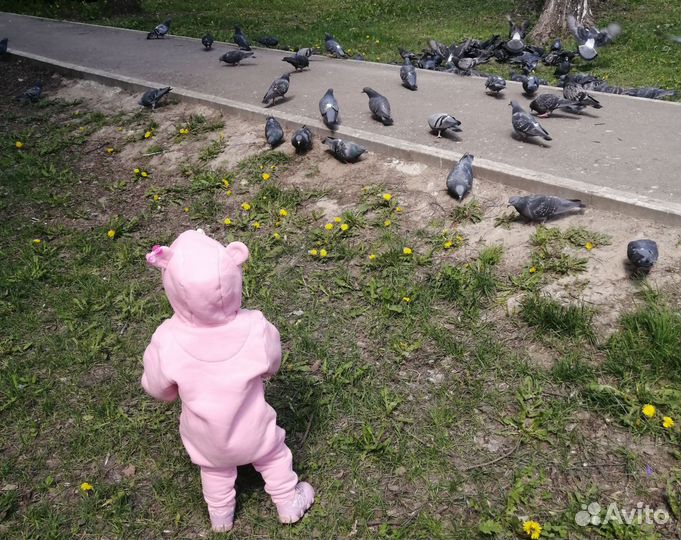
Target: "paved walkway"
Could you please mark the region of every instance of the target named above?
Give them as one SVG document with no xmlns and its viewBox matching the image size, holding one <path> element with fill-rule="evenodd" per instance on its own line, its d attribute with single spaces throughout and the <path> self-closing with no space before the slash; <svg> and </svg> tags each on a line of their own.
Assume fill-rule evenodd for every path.
<svg viewBox="0 0 681 540">
<path fill-rule="evenodd" d="M 599 94 L 603 108 L 581 116 L 558 115 L 540 121 L 554 139 L 547 146 L 512 139 L 510 99 L 515 99 L 528 109 L 529 100 L 522 96 L 520 84 L 510 83 L 500 99 L 485 94 L 483 79 L 418 70 L 418 91 L 412 92 L 402 87 L 397 66 L 333 59 L 313 55 L 308 71 L 292 74 L 287 101 L 265 110 L 260 101 L 271 81 L 290 69 L 282 51 L 260 49 L 239 67 L 228 67 L 218 61 L 219 56 L 234 45 L 215 43 L 213 51 L 205 52 L 198 39 L 170 36 L 163 40 L 146 40 L 144 32 L 43 19 L 0 12 L 0 37 L 9 37 L 9 52 L 88 72 L 141 84 L 170 85 L 180 93 L 217 102 L 234 110 L 246 110 L 250 115 L 270 113 L 291 123 L 306 123 L 323 131 L 317 103 L 327 88 L 333 87 L 341 108 L 342 124 L 339 134 L 374 143 L 373 148 L 393 153 L 398 157 L 439 161 L 446 166 L 466 151 L 475 154 L 476 176 L 548 193 L 579 196 L 602 206 L 681 224 L 681 104 Z M 448 112 L 461 120 L 463 130 L 458 141 L 436 138 L 430 134 L 425 119 L 433 112 Z M 370 118 L 364 86 L 372 87 L 389 98 L 396 123 L 387 128 Z M 626 207 L 631 203 L 643 211 Z"/>
</svg>

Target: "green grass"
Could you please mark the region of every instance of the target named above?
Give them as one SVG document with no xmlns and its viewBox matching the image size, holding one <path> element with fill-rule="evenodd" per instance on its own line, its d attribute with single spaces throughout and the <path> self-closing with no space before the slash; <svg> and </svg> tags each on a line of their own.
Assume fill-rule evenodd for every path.
<svg viewBox="0 0 681 540">
<path fill-rule="evenodd" d="M 221 0 L 207 0 L 201 2 L 142 0 L 142 12 L 126 15 L 112 15 L 102 1 L 85 3 L 73 0 L 51 3 L 36 1 L 0 0 L 0 9 L 49 17 L 73 19 L 149 31 L 169 14 L 173 16 L 172 33 L 199 38 L 209 30 L 218 40 L 231 42 L 234 24 L 239 23 L 252 40 L 263 35 L 275 35 L 283 48 L 307 46 L 323 47 L 324 32 L 331 32 L 351 55 L 359 53 L 369 60 L 383 62 L 399 61 L 397 47 L 420 51 L 431 37 L 447 44 L 470 37 L 485 39 L 495 33 L 506 36 L 507 31 L 506 14 L 511 13 L 516 18 L 528 18 L 532 24 L 537 21 L 544 2 L 511 0 L 488 3 L 436 0 L 417 2 L 378 0 L 367 2 L 281 1 L 237 1 L 226 4 Z M 681 91 L 681 76 L 678 69 L 679 47 L 665 39 L 668 34 L 681 35 L 681 8 L 675 0 L 617 0 L 594 6 L 596 23 L 600 27 L 617 20 L 624 29 L 614 44 L 601 50 L 598 59 L 590 64 L 578 64 L 576 71 L 591 71 L 616 86 L 655 86 Z M 510 67 L 492 63 L 482 66 L 484 70 L 508 76 Z M 554 81 L 553 70 L 540 65 L 538 72 L 540 77 Z M 573 46 L 571 37 L 565 45 Z"/>
<path fill-rule="evenodd" d="M 409 221 L 400 185 L 347 186 L 343 213 L 323 216 L 315 204 L 329 196 L 328 179 L 310 169 L 307 158 L 276 151 L 257 152 L 228 169 L 219 168 L 206 153 L 216 135 L 195 117 L 190 137 L 200 149 L 175 166 L 158 164 L 146 180 L 131 174 L 135 163 L 147 167 L 147 141 L 120 140 L 121 153 L 103 158 L 93 151 L 98 131 L 85 135 L 79 130 L 84 118 L 101 127 L 128 123 L 137 134 L 149 126 L 149 116 L 124 113 L 120 118 L 76 104 L 46 101 L 38 108 L 22 108 L 13 102 L 0 103 L 0 129 L 10 135 L 0 142 L 1 185 L 0 270 L 0 440 L 4 441 L 0 473 L 0 536 L 9 538 L 118 537 L 196 537 L 206 532 L 208 523 L 197 469 L 188 460 L 177 433 L 180 405 L 155 402 L 140 389 L 141 356 L 155 328 L 171 314 L 158 271 L 146 267 L 144 256 L 153 244 L 169 244 L 184 228 L 199 227 L 222 242 L 241 240 L 252 253 L 244 268 L 244 307 L 262 310 L 281 332 L 284 354 L 281 370 L 265 388 L 287 437 L 299 474 L 319 490 L 316 504 L 300 525 L 281 527 L 258 475 L 250 468 L 240 470 L 235 537 L 340 537 L 377 538 L 522 537 L 522 515 L 540 521 L 548 538 L 583 534 L 574 522 L 575 496 L 588 497 L 593 485 L 601 483 L 600 468 L 583 468 L 584 461 L 605 462 L 609 475 L 602 501 L 624 486 L 671 495 L 676 486 L 664 473 L 649 479 L 635 470 L 639 461 L 676 475 L 678 432 L 660 427 L 661 414 L 679 418 L 678 311 L 668 307 L 665 293 L 623 315 L 613 336 L 598 345 L 590 311 L 530 295 L 518 320 L 508 318 L 499 304 L 507 294 L 539 289 L 560 275 L 546 270 L 510 276 L 502 244 L 470 246 L 466 229 L 477 206 L 472 200 L 456 229 Z M 538 227 L 528 251 L 546 247 L 544 262 L 608 239 L 582 229 L 557 230 Z M 160 124 L 154 143 L 171 152 L 187 144 Z M 648 421 L 639 412 L 645 402 L 657 406 L 658 416 Z M 547 362 L 536 361 L 537 348 L 547 351 Z M 534 328 L 556 334 L 544 340 Z M 79 488 L 83 481 L 94 486 L 87 494 Z M 589 530 L 606 538 L 612 530 Z M 292 186 L 291 177 L 307 179 Z"/>
</svg>

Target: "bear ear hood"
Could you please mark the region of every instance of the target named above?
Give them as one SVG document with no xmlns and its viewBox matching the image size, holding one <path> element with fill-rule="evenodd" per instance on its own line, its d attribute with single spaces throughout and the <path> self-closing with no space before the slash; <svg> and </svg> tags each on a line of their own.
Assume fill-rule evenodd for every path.
<svg viewBox="0 0 681 540">
<path fill-rule="evenodd" d="M 164 289 L 177 317 L 185 323 L 196 327 L 221 325 L 231 321 L 240 310 L 242 291 L 242 276 L 241 265 L 248 259 L 249 253 L 247 246 L 240 242 L 233 242 L 224 246 L 197 229 L 182 232 L 170 247 L 156 245 L 146 257 L 149 264 L 162 269 Z"/>
</svg>

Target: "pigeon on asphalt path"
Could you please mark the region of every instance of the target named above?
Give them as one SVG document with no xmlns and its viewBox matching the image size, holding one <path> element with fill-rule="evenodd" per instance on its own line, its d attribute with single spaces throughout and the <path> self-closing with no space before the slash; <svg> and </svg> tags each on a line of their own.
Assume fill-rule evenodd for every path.
<svg viewBox="0 0 681 540">
<path fill-rule="evenodd" d="M 545 118 L 549 116 L 555 109 L 567 109 L 573 112 L 575 108 L 579 109 L 580 105 L 578 102 L 562 98 L 553 94 L 541 94 L 530 103 L 530 109 L 536 112 L 540 117 Z"/>
<path fill-rule="evenodd" d="M 429 116 L 428 121 L 429 126 L 433 132 L 437 132 L 437 137 L 440 138 L 443 132 L 447 132 L 449 130 L 457 132 L 461 131 L 460 127 L 461 122 L 451 115 L 444 113 L 436 113 Z"/>
<path fill-rule="evenodd" d="M 8 45 L 8 38 L 3 38 L 0 42 L 0 57 L 4 55 L 7 51 Z"/>
<path fill-rule="evenodd" d="M 157 39 L 164 38 L 168 34 L 172 20 L 170 17 L 155 27 L 155 29 L 147 34 L 147 39 Z"/>
<path fill-rule="evenodd" d="M 283 98 L 288 91 L 289 87 L 289 79 L 290 81 L 289 72 L 283 74 L 280 78 L 275 79 L 271 84 L 268 90 L 263 98 L 262 103 L 268 104 L 270 101 L 273 106 L 277 98 Z"/>
<path fill-rule="evenodd" d="M 533 116 L 528 113 L 519 105 L 514 101 L 510 101 L 510 105 L 512 106 L 512 125 L 515 132 L 524 138 L 539 136 L 548 141 L 552 140 L 548 133 L 546 131 Z"/>
<path fill-rule="evenodd" d="M 241 50 L 232 50 L 223 54 L 219 59 L 221 61 L 227 64 L 232 66 L 239 65 L 241 61 L 245 59 L 250 57 L 254 57 L 254 53 Z"/>
<path fill-rule="evenodd" d="M 532 196 L 514 196 L 509 199 L 508 204 L 514 207 L 523 217 L 529 221 L 536 221 L 542 223 L 549 219 L 565 214 L 575 212 L 586 207 L 581 201 L 576 199 L 572 200 L 553 196 L 539 195 Z"/>
<path fill-rule="evenodd" d="M 369 98 L 369 108 L 375 118 L 383 123 L 384 126 L 389 126 L 393 124 L 393 120 L 391 116 L 390 104 L 387 98 L 369 87 L 364 87 L 362 92 L 367 94 Z"/>
<path fill-rule="evenodd" d="M 331 137 L 326 137 L 322 142 L 330 147 L 331 151 L 338 160 L 344 163 L 353 162 L 357 161 L 358 159 L 367 149 L 353 142 Z"/>
<path fill-rule="evenodd" d="M 401 67 L 400 71 L 400 75 L 402 82 L 403 86 L 413 91 L 417 90 L 417 76 L 415 67 L 412 64 L 409 56 L 405 56 L 404 63 Z"/>
<path fill-rule="evenodd" d="M 295 54 L 295 55 L 283 57 L 282 60 L 290 64 L 294 67 L 296 71 L 302 71 L 304 68 L 309 67 L 309 60 L 307 56 Z"/>
<path fill-rule="evenodd" d="M 571 82 L 567 82 L 563 88 L 563 98 L 576 102 L 580 105 L 587 106 L 591 106 L 596 109 L 602 108 L 601 103 L 588 94 L 582 87 L 575 83 Z"/>
<path fill-rule="evenodd" d="M 446 184 L 448 192 L 451 196 L 460 201 L 470 192 L 473 182 L 473 178 L 472 163 L 474 158 L 473 154 L 465 153 L 459 161 L 450 172 L 447 178 Z"/>
<path fill-rule="evenodd" d="M 506 88 L 506 81 L 502 77 L 495 75 L 491 75 L 486 79 L 485 86 L 489 92 L 492 92 L 493 94 L 497 94 L 502 91 Z"/>
<path fill-rule="evenodd" d="M 212 49 L 212 46 L 214 42 L 214 40 L 213 36 L 209 33 L 206 33 L 201 39 L 202 44 L 206 50 L 208 50 Z"/>
<path fill-rule="evenodd" d="M 251 51 L 250 42 L 243 33 L 240 25 L 235 25 L 234 30 L 233 40 L 235 44 L 239 46 L 240 49 L 247 51 Z"/>
<path fill-rule="evenodd" d="M 279 145 L 284 141 L 284 132 L 282 127 L 278 121 L 272 116 L 268 116 L 266 120 L 265 129 L 265 133 L 267 142 L 272 149 Z"/>
<path fill-rule="evenodd" d="M 319 102 L 319 109 L 324 123 L 330 130 L 335 131 L 340 123 L 339 105 L 334 96 L 333 89 L 329 88 Z"/>
</svg>

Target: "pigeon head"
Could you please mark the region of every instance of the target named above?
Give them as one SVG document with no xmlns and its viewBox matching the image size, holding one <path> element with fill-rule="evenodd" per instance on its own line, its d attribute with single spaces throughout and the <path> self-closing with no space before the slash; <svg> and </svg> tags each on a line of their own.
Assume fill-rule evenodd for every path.
<svg viewBox="0 0 681 540">
<path fill-rule="evenodd" d="M 362 93 L 364 93 L 368 95 L 369 97 L 373 97 L 377 95 L 377 92 L 371 88 L 369 87 L 364 87 L 362 91 Z"/>
<path fill-rule="evenodd" d="M 234 29 L 235 33 L 242 33 L 241 26 L 237 24 L 237 25 L 234 26 Z"/>
<path fill-rule="evenodd" d="M 457 199 L 461 200 L 464 197 L 465 193 L 465 186 L 461 184 L 456 184 L 454 187 L 454 191 Z"/>
<path fill-rule="evenodd" d="M 551 50 L 556 52 L 561 50 L 562 48 L 562 43 L 560 39 L 556 39 L 552 45 L 551 48 Z"/>
<path fill-rule="evenodd" d="M 515 196 L 509 198 L 508 203 L 509 206 L 513 206 L 517 209 L 524 206 L 525 201 L 525 197 Z"/>
<path fill-rule="evenodd" d="M 329 33 L 325 33 L 325 41 L 326 41 L 334 39 L 333 37 L 334 36 Z"/>
<path fill-rule="evenodd" d="M 523 111 L 522 107 L 516 102 L 514 101 L 510 101 L 508 106 L 512 106 L 513 113 L 519 112 Z"/>
<path fill-rule="evenodd" d="M 42 82 L 39 80 L 35 82 L 34 86 L 41 88 L 42 88 Z"/>
<path fill-rule="evenodd" d="M 169 17 L 164 21 L 164 24 L 168 27 L 169 27 L 172 21 L 172 19 L 173 18 Z"/>
<path fill-rule="evenodd" d="M 286 80 L 289 81 L 290 79 L 290 75 L 288 71 L 281 76 L 281 78 Z"/>
</svg>

